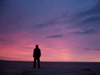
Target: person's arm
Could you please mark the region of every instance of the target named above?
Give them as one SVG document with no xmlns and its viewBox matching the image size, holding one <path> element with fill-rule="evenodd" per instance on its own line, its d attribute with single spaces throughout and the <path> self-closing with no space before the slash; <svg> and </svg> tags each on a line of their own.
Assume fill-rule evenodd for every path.
<svg viewBox="0 0 100 75">
<path fill-rule="evenodd" d="M 41 56 L 41 49 L 40 51 L 40 58 Z"/>
<path fill-rule="evenodd" d="M 34 50 L 33 52 L 33 58 L 34 56 Z"/>
</svg>

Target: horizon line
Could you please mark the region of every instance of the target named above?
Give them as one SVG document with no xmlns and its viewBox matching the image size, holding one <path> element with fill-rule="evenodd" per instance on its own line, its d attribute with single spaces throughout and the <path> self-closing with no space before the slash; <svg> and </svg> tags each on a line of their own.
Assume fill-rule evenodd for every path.
<svg viewBox="0 0 100 75">
<path fill-rule="evenodd" d="M 41 62 L 93 62 L 93 61 L 41 61 Z M 0 60 L 0 61 L 13 61 L 14 62 L 15 61 L 15 62 L 33 62 L 33 61 L 21 61 L 21 60 Z M 97 63 L 100 63 L 100 62 L 97 62 Z M 95 61 L 94 61 L 95 62 Z"/>
</svg>

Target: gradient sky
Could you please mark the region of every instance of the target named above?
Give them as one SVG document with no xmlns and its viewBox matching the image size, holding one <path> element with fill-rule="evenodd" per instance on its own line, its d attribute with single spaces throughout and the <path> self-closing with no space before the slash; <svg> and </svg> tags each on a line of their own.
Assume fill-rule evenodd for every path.
<svg viewBox="0 0 100 75">
<path fill-rule="evenodd" d="M 38 44 L 40 49 L 41 49 L 42 54 L 41 61 L 63 61 L 84 62 L 100 62 L 100 1 L 98 0 L 0 0 L 0 60 L 5 60 L 24 61 L 33 61 L 33 48 L 34 50 L 36 44 Z"/>
</svg>

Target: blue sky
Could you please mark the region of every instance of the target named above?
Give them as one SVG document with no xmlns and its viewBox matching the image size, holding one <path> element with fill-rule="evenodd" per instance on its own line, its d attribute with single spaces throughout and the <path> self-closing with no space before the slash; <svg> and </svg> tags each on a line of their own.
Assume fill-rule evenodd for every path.
<svg viewBox="0 0 100 75">
<path fill-rule="evenodd" d="M 44 61 L 85 61 L 96 62 L 100 62 L 100 54 L 99 56 L 100 48 L 100 1 L 98 0 L 1 0 L 0 3 L 0 47 L 1 52 L 0 59 L 7 60 L 12 60 L 31 61 L 33 60 L 32 55 L 33 50 L 36 44 L 39 44 L 42 52 L 42 55 L 41 60 Z M 4 56 L 7 54 L 9 56 Z M 25 59 L 23 58 L 28 57 Z"/>
</svg>

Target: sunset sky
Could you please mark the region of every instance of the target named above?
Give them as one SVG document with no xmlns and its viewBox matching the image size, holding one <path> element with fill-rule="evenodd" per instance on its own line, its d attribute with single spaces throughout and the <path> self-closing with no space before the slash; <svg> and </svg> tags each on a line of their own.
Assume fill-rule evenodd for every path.
<svg viewBox="0 0 100 75">
<path fill-rule="evenodd" d="M 0 60 L 22 61 L 33 61 L 33 50 L 38 43 L 40 50 L 41 48 L 41 61 L 51 61 L 70 62 L 100 62 L 100 0 L 0 0 Z"/>
</svg>

